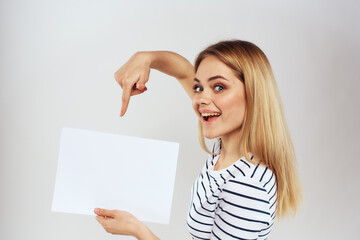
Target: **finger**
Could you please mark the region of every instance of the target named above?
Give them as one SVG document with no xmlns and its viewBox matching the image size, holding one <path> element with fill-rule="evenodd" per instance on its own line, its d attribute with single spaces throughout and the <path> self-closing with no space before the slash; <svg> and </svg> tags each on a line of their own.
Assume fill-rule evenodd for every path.
<svg viewBox="0 0 360 240">
<path fill-rule="evenodd" d="M 128 106 L 130 99 L 132 88 L 134 86 L 130 86 L 129 84 L 124 84 L 123 86 L 122 103 L 121 111 L 120 115 L 121 117 L 124 116 L 125 113 L 128 107 Z"/>
<path fill-rule="evenodd" d="M 136 89 L 141 91 L 146 88 L 144 83 L 139 83 L 139 81 L 136 85 Z"/>
<path fill-rule="evenodd" d="M 96 220 L 101 224 L 103 228 L 107 231 L 108 225 L 108 221 L 110 220 L 102 216 L 96 216 Z"/>
<path fill-rule="evenodd" d="M 143 90 L 139 90 L 135 89 L 137 90 L 132 90 L 131 95 L 131 96 L 138 95 L 148 90 L 147 89 L 146 86 Z"/>
<path fill-rule="evenodd" d="M 97 216 L 95 217 L 98 222 L 103 226 L 104 226 L 106 219 L 105 217 L 101 216 Z"/>
<path fill-rule="evenodd" d="M 139 90 L 143 90 L 147 87 L 145 85 L 149 78 L 150 70 L 148 71 L 144 72 L 146 73 L 141 74 L 138 81 L 136 85 L 136 88 Z"/>
<path fill-rule="evenodd" d="M 96 216 L 96 220 L 100 223 L 106 232 L 111 233 L 112 233 L 111 230 L 111 221 L 112 219 L 100 216 Z"/>
<path fill-rule="evenodd" d="M 94 213 L 100 216 L 105 217 L 109 217 L 113 218 L 114 217 L 116 212 L 114 211 L 116 210 L 111 210 L 99 208 L 95 208 L 94 211 Z"/>
<path fill-rule="evenodd" d="M 125 95 L 125 97 L 123 92 L 122 102 L 122 106 L 120 114 L 120 117 L 124 116 L 125 112 L 126 114 L 127 109 L 130 99 L 130 97 L 131 96 L 138 95 L 148 90 L 147 89 L 145 86 L 143 90 L 139 90 L 134 88 L 131 90 L 130 94 L 131 95 L 129 96 Z"/>
</svg>

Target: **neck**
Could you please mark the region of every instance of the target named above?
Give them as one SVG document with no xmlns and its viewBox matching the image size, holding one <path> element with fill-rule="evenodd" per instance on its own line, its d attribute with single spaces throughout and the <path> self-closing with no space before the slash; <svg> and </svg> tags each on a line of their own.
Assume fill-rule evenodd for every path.
<svg viewBox="0 0 360 240">
<path fill-rule="evenodd" d="M 243 153 L 241 153 L 240 148 L 240 131 L 238 131 L 222 136 L 221 137 L 222 143 L 221 154 L 220 158 L 218 162 L 218 170 L 225 168 L 231 165 L 235 162 L 241 157 L 243 156 Z"/>
</svg>

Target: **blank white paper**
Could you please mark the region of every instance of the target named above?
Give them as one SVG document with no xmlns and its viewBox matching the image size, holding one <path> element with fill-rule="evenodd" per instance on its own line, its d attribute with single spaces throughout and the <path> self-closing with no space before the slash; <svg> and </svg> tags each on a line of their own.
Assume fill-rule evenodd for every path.
<svg viewBox="0 0 360 240">
<path fill-rule="evenodd" d="M 52 211 L 70 213 L 94 215 L 93 210 L 97 207 L 111 209 L 118 209 L 128 211 L 141 220 L 145 221 L 165 224 L 169 223 L 176 169 L 179 147 L 178 143 L 132 137 L 86 130 L 63 128 L 62 130 L 56 180 L 52 206 Z"/>
</svg>

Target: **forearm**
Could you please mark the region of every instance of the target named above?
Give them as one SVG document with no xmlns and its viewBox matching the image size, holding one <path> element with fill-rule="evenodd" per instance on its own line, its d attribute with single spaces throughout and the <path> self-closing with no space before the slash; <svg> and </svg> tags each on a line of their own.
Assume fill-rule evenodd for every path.
<svg viewBox="0 0 360 240">
<path fill-rule="evenodd" d="M 150 51 L 148 52 L 139 52 L 135 54 L 144 56 L 147 60 L 150 68 L 155 69 L 164 73 L 171 76 L 175 77 L 181 84 L 191 98 L 193 93 L 192 86 L 193 88 L 193 82 L 195 74 L 193 66 L 187 59 L 176 53 L 168 51 Z"/>
</svg>

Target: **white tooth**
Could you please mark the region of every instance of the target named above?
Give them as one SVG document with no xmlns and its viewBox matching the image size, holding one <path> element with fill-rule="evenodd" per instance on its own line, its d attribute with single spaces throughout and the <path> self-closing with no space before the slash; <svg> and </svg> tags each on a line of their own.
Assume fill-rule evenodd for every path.
<svg viewBox="0 0 360 240">
<path fill-rule="evenodd" d="M 202 113 L 200 114 L 204 117 L 214 116 L 218 116 L 221 114 L 217 113 Z"/>
</svg>

